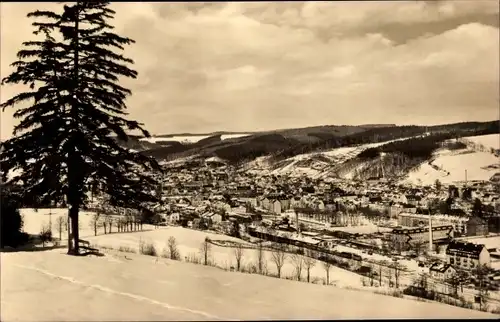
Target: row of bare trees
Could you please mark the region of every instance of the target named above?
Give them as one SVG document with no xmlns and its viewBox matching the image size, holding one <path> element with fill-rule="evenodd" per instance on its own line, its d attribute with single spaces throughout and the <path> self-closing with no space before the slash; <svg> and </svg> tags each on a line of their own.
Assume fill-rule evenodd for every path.
<svg viewBox="0 0 500 322">
<path fill-rule="evenodd" d="M 117 227 L 116 228 L 117 232 L 125 232 L 138 231 L 143 229 L 143 222 L 140 214 L 136 213 L 126 213 L 125 215 L 115 216 L 108 214 L 104 214 L 98 210 L 92 217 L 90 223 L 91 229 L 92 227 L 96 236 L 98 228 L 104 228 L 104 234 L 112 233 L 113 226 Z"/>
<path fill-rule="evenodd" d="M 346 206 L 340 203 L 337 210 L 326 209 L 322 210 L 309 207 L 298 207 L 294 208 L 295 212 L 300 216 L 312 216 L 314 220 L 322 222 L 328 222 L 340 226 L 356 226 L 361 225 L 363 217 L 373 221 L 378 221 L 389 216 L 388 211 L 383 211 L 367 207 L 351 206 Z"/>
<path fill-rule="evenodd" d="M 294 278 L 301 282 L 302 278 L 302 272 L 306 271 L 306 281 L 311 282 L 311 270 L 316 265 L 317 261 L 314 257 L 312 252 L 308 251 L 303 255 L 298 253 L 289 254 L 289 250 L 286 244 L 275 244 L 274 245 L 271 251 L 271 260 L 276 267 L 277 273 L 277 277 L 281 279 L 282 273 L 282 269 L 288 258 L 289 259 L 294 268 Z M 330 261 L 326 260 L 324 261 L 320 261 L 322 266 L 325 271 L 326 278 L 325 282 L 328 286 L 330 283 L 330 273 L 332 265 Z M 301 253 L 304 253 L 303 248 Z"/>
<path fill-rule="evenodd" d="M 294 252 L 291 255 L 287 245 L 279 243 L 274 243 L 270 251 L 270 259 L 276 269 L 277 278 L 282 278 L 282 270 L 288 259 L 294 268 L 293 277 L 299 281 L 303 280 L 302 277 L 304 270 L 306 273 L 306 281 L 311 282 L 311 269 L 315 266 L 317 262 L 310 251 L 306 256 Z M 267 259 L 265 255 L 265 249 L 262 243 L 258 243 L 256 249 L 256 262 L 253 267 L 256 273 L 267 275 Z M 242 244 L 238 244 L 233 250 L 233 254 L 236 265 L 235 269 L 240 272 L 243 267 L 243 260 L 245 253 L 245 249 Z M 201 252 L 204 265 L 208 265 L 211 248 L 209 240 L 205 240 L 201 247 Z M 332 264 L 329 262 L 321 262 L 326 274 L 326 283 L 329 284 L 330 280 L 330 272 Z"/>
</svg>

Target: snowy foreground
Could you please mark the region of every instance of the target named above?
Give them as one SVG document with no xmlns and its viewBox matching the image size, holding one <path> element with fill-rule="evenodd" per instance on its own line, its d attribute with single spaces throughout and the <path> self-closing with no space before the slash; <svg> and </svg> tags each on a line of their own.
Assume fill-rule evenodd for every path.
<svg viewBox="0 0 500 322">
<path fill-rule="evenodd" d="M 64 254 L 64 248 L 48 251 L 32 252 L 2 253 L 1 288 L 1 320 L 44 321 L 134 320 L 229 320 L 252 319 L 302 319 L 383 318 L 495 318 L 491 314 L 434 303 L 427 303 L 350 290 L 284 280 L 256 275 L 223 271 L 217 268 L 161 259 L 157 263 L 154 257 L 132 254 L 106 253 L 104 257 L 72 257 Z"/>
<path fill-rule="evenodd" d="M 330 274 L 331 280 L 337 287 L 292 281 L 270 277 L 225 271 L 217 268 L 135 254 L 100 249 L 106 256 L 72 257 L 65 254 L 65 249 L 31 252 L 1 253 L 1 320 L 87 321 L 92 320 L 221 320 L 264 319 L 418 318 L 451 318 L 496 317 L 491 314 L 435 303 L 427 303 L 341 288 L 345 286 L 354 287 L 361 283 L 359 276 L 351 272 L 332 267 Z M 215 239 L 233 239 L 229 237 L 177 227 L 169 227 L 140 232 L 110 234 L 94 236 L 90 224 L 91 213 L 82 213 L 81 220 L 82 237 L 95 245 L 104 246 L 137 248 L 140 240 L 154 243 L 160 252 L 169 236 L 176 237 L 182 256 L 198 252 L 199 246 L 206 236 Z M 22 209 L 26 231 L 33 234 L 38 232 L 40 227 L 51 219 L 54 224 L 57 217 L 66 215 L 64 209 L 40 209 L 37 213 L 30 209 Z M 235 264 L 231 249 L 213 246 L 211 257 L 220 263 Z M 311 272 L 313 277 L 323 278 L 325 273 L 318 264 Z M 251 250 L 245 250 L 244 262 L 249 263 L 255 260 Z M 291 275 L 294 267 L 288 262 L 283 269 L 283 275 Z M 274 270 L 268 254 L 266 254 L 269 272 Z"/>
</svg>

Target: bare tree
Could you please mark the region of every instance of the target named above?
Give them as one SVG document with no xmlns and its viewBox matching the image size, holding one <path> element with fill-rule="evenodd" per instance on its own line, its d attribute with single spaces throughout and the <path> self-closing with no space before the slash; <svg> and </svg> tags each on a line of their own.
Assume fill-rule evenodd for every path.
<svg viewBox="0 0 500 322">
<path fill-rule="evenodd" d="M 168 240 L 168 247 L 169 255 L 170 259 L 175 260 L 180 260 L 180 253 L 178 249 L 175 237 L 171 236 Z"/>
<path fill-rule="evenodd" d="M 286 260 L 286 254 L 284 245 L 277 243 L 276 242 L 271 252 L 271 258 L 274 264 L 276 265 L 278 278 L 281 278 L 281 271 L 284 264 Z"/>
<path fill-rule="evenodd" d="M 369 266 L 370 272 L 369 270 L 368 275 L 370 282 L 370 286 L 374 286 L 375 277 L 376 273 L 375 272 L 375 268 L 373 264 L 369 264 Z"/>
<path fill-rule="evenodd" d="M 134 216 L 137 228 L 138 231 L 142 230 L 141 225 L 142 216 L 140 211 L 136 210 L 135 209 Z"/>
<path fill-rule="evenodd" d="M 130 231 L 134 231 L 133 218 L 133 216 L 131 215 L 129 210 L 127 210 L 127 214 L 126 216 L 128 224 L 129 230 Z"/>
<path fill-rule="evenodd" d="M 309 251 L 308 256 L 304 257 L 303 262 L 304 260 L 304 266 L 306 270 L 307 274 L 307 281 L 309 284 L 310 280 L 310 272 L 313 266 L 314 267 L 316 263 L 316 260 L 309 255 L 312 255 Z"/>
<path fill-rule="evenodd" d="M 102 221 L 102 225 L 104 232 L 104 234 L 107 234 L 108 231 L 107 230 L 108 223 L 106 219 L 106 217 L 105 215 Z"/>
<path fill-rule="evenodd" d="M 395 262 L 390 265 L 390 269 L 393 271 L 393 275 L 395 279 L 395 287 L 398 288 L 399 288 L 399 282 L 401 274 L 402 269 L 403 271 L 403 267 L 399 262 Z"/>
<path fill-rule="evenodd" d="M 403 248 L 402 244 L 404 243 L 400 241 L 401 240 L 395 238 L 391 238 L 389 241 L 389 247 L 391 252 L 395 252 L 399 254 L 401 254 L 401 252 Z"/>
<path fill-rule="evenodd" d="M 200 251 L 204 261 L 203 262 L 204 265 L 208 265 L 209 263 L 209 258 L 211 251 L 211 245 L 210 240 L 207 236 L 201 246 Z"/>
<path fill-rule="evenodd" d="M 486 307 L 489 293 L 488 286 L 488 275 L 493 271 L 485 265 L 480 265 L 471 271 L 472 274 L 475 278 L 478 284 L 478 293 L 480 308 L 481 311 Z"/>
<path fill-rule="evenodd" d="M 411 249 L 413 249 L 417 258 L 421 256 L 419 255 L 425 254 L 425 247 L 427 243 L 425 241 L 421 240 L 416 240 L 415 242 L 411 244 Z"/>
<path fill-rule="evenodd" d="M 422 291 L 427 292 L 429 289 L 428 278 L 429 274 L 424 272 L 420 272 L 414 283 L 414 285 L 421 289 Z"/>
<path fill-rule="evenodd" d="M 448 284 L 451 290 L 451 294 L 450 295 L 454 297 L 458 297 L 458 289 L 461 283 L 460 277 L 458 273 L 455 272 L 445 280 L 446 284 Z"/>
<path fill-rule="evenodd" d="M 328 260 L 329 260 L 326 254 L 325 253 L 326 261 L 325 261 L 322 262 L 323 268 L 325 269 L 326 277 L 326 284 L 329 285 L 330 283 L 330 270 L 332 265 Z"/>
<path fill-rule="evenodd" d="M 106 226 L 107 224 L 108 229 L 108 233 L 111 233 L 112 231 L 113 219 L 111 215 L 110 214 L 106 214 L 105 219 L 104 218 L 105 222 Z"/>
<path fill-rule="evenodd" d="M 128 224 L 125 217 L 122 217 L 120 220 L 121 232 L 127 232 L 128 230 Z"/>
<path fill-rule="evenodd" d="M 304 265 L 304 260 L 302 256 L 298 254 L 294 254 L 291 256 L 291 260 L 293 265 L 295 269 L 295 275 L 298 281 L 302 280 L 301 279 L 302 270 Z"/>
<path fill-rule="evenodd" d="M 90 225 L 92 229 L 93 227 L 95 236 L 97 236 L 97 231 L 99 224 L 100 214 L 99 212 L 95 212 L 97 213 L 93 214 L 91 220 L 89 224 L 91 224 Z"/>
<path fill-rule="evenodd" d="M 378 265 L 379 267 L 378 273 L 379 281 L 379 285 L 381 288 L 382 284 L 382 278 L 386 265 L 387 267 L 389 263 L 387 261 L 383 260 L 384 261 L 380 261 Z"/>
<path fill-rule="evenodd" d="M 42 247 L 45 247 L 45 243 L 52 240 L 52 233 L 51 226 L 47 224 L 48 225 L 44 224 L 41 227 L 39 235 L 40 239 L 42 243 Z"/>
<path fill-rule="evenodd" d="M 59 236 L 59 240 L 62 240 L 62 233 L 64 229 L 65 223 L 65 218 L 62 216 L 58 217 L 57 217 L 55 221 L 55 226 L 57 233 L 58 231 Z"/>
<path fill-rule="evenodd" d="M 237 271 L 240 271 L 242 260 L 244 254 L 244 250 L 242 245 L 239 242 L 238 245 L 233 249 L 234 257 L 235 255 L 236 265 Z"/>
<path fill-rule="evenodd" d="M 120 232 L 124 231 L 123 230 L 123 223 L 121 218 L 118 218 L 116 223 L 117 227 L 117 231 Z"/>
</svg>

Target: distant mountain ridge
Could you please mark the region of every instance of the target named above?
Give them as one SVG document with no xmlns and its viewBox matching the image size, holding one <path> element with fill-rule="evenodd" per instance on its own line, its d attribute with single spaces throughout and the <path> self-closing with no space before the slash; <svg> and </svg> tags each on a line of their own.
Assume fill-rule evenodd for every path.
<svg viewBox="0 0 500 322">
<path fill-rule="evenodd" d="M 410 125 L 400 126 L 388 124 L 347 125 L 329 125 L 315 126 L 303 128 L 283 129 L 255 132 L 243 132 L 221 131 L 203 134 L 196 134 L 186 133 L 180 134 L 156 135 L 151 139 L 135 136 L 126 144 L 130 147 L 161 160 L 173 160 L 186 157 L 203 159 L 215 156 L 234 164 L 241 164 L 262 156 L 270 156 L 277 161 L 284 160 L 299 154 L 331 150 L 336 148 L 354 146 L 387 141 L 396 139 L 416 137 L 430 133 L 434 135 L 430 140 L 441 141 L 449 137 L 459 137 L 500 133 L 499 121 L 495 120 L 488 122 L 465 122 L 427 126 L 420 126 Z M 411 146 L 398 146 L 383 148 L 392 152 L 396 149 L 411 150 Z M 196 137 L 194 141 L 183 140 L 183 137 Z M 426 143 L 430 150 L 435 146 L 431 143 Z M 231 137 L 231 135 L 245 135 L 237 137 Z M 375 156 L 380 151 L 374 151 Z M 221 138 L 224 134 L 227 138 Z"/>
<path fill-rule="evenodd" d="M 227 135 L 234 135 L 247 134 L 251 134 L 260 133 L 258 132 L 251 132 L 237 131 L 239 132 L 231 131 L 215 131 L 217 132 L 203 133 L 191 133 L 187 132 L 185 133 L 165 134 L 158 134 L 152 135 L 152 137 L 161 138 L 167 138 L 179 136 L 206 136 Z"/>
<path fill-rule="evenodd" d="M 394 127 L 398 125 L 394 124 L 362 124 L 360 125 L 323 125 L 313 126 L 298 128 L 289 128 L 268 130 L 258 131 L 222 131 L 206 132 L 198 133 L 186 132 L 182 133 L 160 134 L 152 134 L 151 137 L 160 138 L 166 138 L 178 136 L 204 136 L 227 135 L 233 135 L 252 134 L 265 133 L 286 131 L 290 131 L 305 130 L 314 128 L 335 127 L 361 127 L 365 128 Z"/>
</svg>

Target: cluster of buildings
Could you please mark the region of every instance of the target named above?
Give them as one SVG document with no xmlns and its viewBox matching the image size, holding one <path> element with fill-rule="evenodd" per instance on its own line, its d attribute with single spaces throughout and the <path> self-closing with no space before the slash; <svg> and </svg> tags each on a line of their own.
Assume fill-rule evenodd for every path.
<svg viewBox="0 0 500 322">
<path fill-rule="evenodd" d="M 461 187 L 444 187 L 403 185 L 388 181 L 348 181 L 330 178 L 314 179 L 306 177 L 291 177 L 241 171 L 218 160 L 192 162 L 168 168 L 161 190 L 166 206 L 159 206 L 158 211 L 166 222 L 179 223 L 195 228 L 209 228 L 228 233 L 244 226 L 246 231 L 261 236 L 269 233 L 259 227 L 272 226 L 276 229 L 296 233 L 285 235 L 294 243 L 332 249 L 340 243 L 369 252 L 380 250 L 380 241 L 400 246 L 400 250 L 410 251 L 417 246 L 445 255 L 446 259 L 442 264 L 435 264 L 430 269 L 432 273 L 444 276 L 454 269 L 468 269 L 491 262 L 490 253 L 495 253 L 497 249 L 489 249 L 484 246 L 458 241 L 461 237 L 485 236 L 491 234 L 500 234 L 500 212 L 499 187 L 492 182 L 470 182 Z M 390 231 L 378 234 L 364 235 L 337 231 L 337 234 L 303 230 L 299 228 L 299 218 L 325 224 L 325 227 L 354 225 L 352 218 L 370 215 L 384 217 L 385 222 L 392 222 Z M 474 208 L 474 203 L 478 200 L 486 208 L 480 215 Z M 429 216 L 429 204 L 438 205 Z M 291 219 L 285 226 L 280 221 L 287 216 Z M 377 218 L 370 218 L 378 223 Z"/>
</svg>

